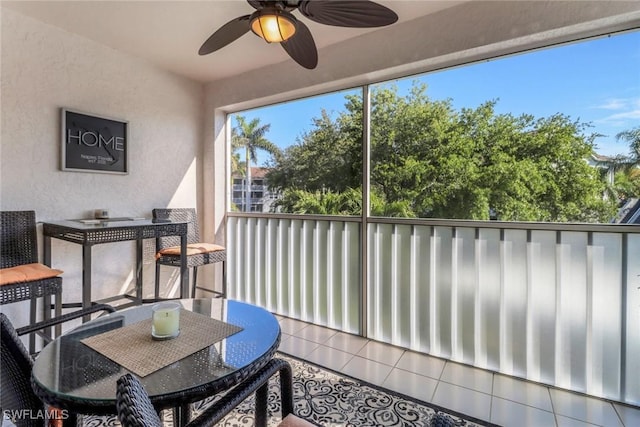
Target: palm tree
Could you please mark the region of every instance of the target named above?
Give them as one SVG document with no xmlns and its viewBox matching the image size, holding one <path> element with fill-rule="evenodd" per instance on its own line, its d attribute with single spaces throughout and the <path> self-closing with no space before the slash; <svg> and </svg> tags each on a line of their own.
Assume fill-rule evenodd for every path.
<svg viewBox="0 0 640 427">
<path fill-rule="evenodd" d="M 231 141 L 232 153 L 241 148 L 245 148 L 245 164 L 244 162 L 246 187 L 245 196 L 245 211 L 251 211 L 251 164 L 257 162 L 257 150 L 260 149 L 265 151 L 272 155 L 277 156 L 280 154 L 279 148 L 273 143 L 264 137 L 270 128 L 270 124 L 260 125 L 260 118 L 255 118 L 249 122 L 242 116 L 236 116 L 237 126 L 232 129 L 232 134 Z M 235 167 L 238 172 L 240 170 L 239 157 L 232 154 L 232 171 L 235 163 Z"/>
<path fill-rule="evenodd" d="M 238 139 L 232 139 L 231 144 L 231 172 L 232 176 L 237 173 L 238 174 L 245 175 L 245 170 L 243 162 L 240 159 L 240 154 L 236 152 L 238 150 L 243 147 L 239 143 Z"/>
<path fill-rule="evenodd" d="M 636 166 L 640 165 L 640 126 L 635 128 L 621 132 L 616 135 L 616 140 L 623 140 L 628 142 L 629 144 L 630 153 L 629 160 L 632 164 L 632 166 Z"/>
</svg>

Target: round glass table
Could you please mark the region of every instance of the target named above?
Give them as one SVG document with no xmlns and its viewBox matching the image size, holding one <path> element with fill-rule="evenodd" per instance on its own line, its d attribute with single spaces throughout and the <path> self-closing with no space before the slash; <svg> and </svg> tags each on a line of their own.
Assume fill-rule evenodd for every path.
<svg viewBox="0 0 640 427">
<path fill-rule="evenodd" d="M 238 301 L 216 298 L 178 300 L 185 310 L 205 315 L 229 324 L 239 326 L 242 330 L 189 355 L 178 361 L 140 378 L 156 409 L 177 408 L 186 409 L 186 405 L 231 388 L 258 371 L 272 359 L 280 343 L 280 328 L 277 319 L 270 313 L 262 308 Z M 88 414 L 103 415 L 116 413 L 116 382 L 119 377 L 130 371 L 85 344 L 80 340 L 108 331 L 134 324 L 150 318 L 152 314 L 151 304 L 127 309 L 95 319 L 59 337 L 47 345 L 36 358 L 32 372 L 32 384 L 37 395 L 47 403 L 75 414 Z"/>
</svg>

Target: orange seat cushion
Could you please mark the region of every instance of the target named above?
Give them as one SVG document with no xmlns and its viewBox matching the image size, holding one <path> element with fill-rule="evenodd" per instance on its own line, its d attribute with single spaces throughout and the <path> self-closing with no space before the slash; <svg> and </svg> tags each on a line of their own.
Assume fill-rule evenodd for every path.
<svg viewBox="0 0 640 427">
<path fill-rule="evenodd" d="M 39 280 L 58 276 L 64 272 L 62 270 L 54 269 L 39 263 L 33 263 L 31 264 L 26 264 L 13 267 L 0 269 L 0 285 L 5 285 L 9 284 Z"/>
<path fill-rule="evenodd" d="M 224 251 L 225 247 L 216 244 L 206 243 L 193 243 L 187 245 L 187 256 L 189 256 L 213 252 L 218 251 Z M 165 255 L 170 256 L 180 256 L 180 246 L 174 246 L 163 249 L 158 252 L 157 257 L 158 258 Z"/>
</svg>

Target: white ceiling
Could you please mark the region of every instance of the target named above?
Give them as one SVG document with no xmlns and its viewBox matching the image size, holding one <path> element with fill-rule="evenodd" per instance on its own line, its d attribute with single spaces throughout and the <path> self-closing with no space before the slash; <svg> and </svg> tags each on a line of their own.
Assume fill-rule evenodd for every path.
<svg viewBox="0 0 640 427">
<path fill-rule="evenodd" d="M 2 5 L 39 20 L 151 62 L 162 68 L 198 81 L 207 82 L 239 74 L 271 64 L 292 60 L 278 44 L 269 45 L 250 32 L 224 48 L 207 56 L 199 56 L 197 52 L 202 43 L 216 30 L 230 20 L 255 11 L 245 0 L 194 1 L 190 0 L 166 1 L 151 0 L 135 1 L 107 0 L 103 1 L 84 0 L 69 1 L 12 1 L 2 0 Z M 381 0 L 377 2 L 394 10 L 400 16 L 397 25 L 459 4 L 465 1 Z M 319 63 L 323 60 L 321 48 L 379 29 L 360 29 L 336 27 L 318 24 L 304 17 L 298 12 L 293 13 L 310 28 L 319 51 Z"/>
</svg>

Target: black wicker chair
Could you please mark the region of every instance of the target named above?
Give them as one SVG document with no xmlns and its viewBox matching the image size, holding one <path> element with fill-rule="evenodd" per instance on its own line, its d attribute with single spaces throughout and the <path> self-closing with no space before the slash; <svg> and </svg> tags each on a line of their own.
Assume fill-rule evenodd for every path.
<svg viewBox="0 0 640 427">
<path fill-rule="evenodd" d="M 3 414 L 13 415 L 24 418 L 12 420 L 17 427 L 43 426 L 47 424 L 46 416 L 42 411 L 47 410 L 49 415 L 56 409 L 47 409 L 43 403 L 32 390 L 31 383 L 31 372 L 33 364 L 33 359 L 24 346 L 19 336 L 42 329 L 48 328 L 85 315 L 101 311 L 114 312 L 115 308 L 102 304 L 98 304 L 85 309 L 70 313 L 21 328 L 16 330 L 8 318 L 4 313 L 0 313 L 0 354 L 2 362 L 2 369 L 0 369 L 0 404 Z M 76 418 L 72 413 L 64 416 L 72 425 Z M 23 417 L 28 413 L 31 417 Z"/>
<path fill-rule="evenodd" d="M 254 392 L 256 393 L 256 408 L 255 427 L 266 427 L 267 421 L 268 382 L 270 378 L 278 372 L 280 373 L 280 387 L 283 418 L 293 413 L 292 378 L 292 372 L 290 364 L 282 359 L 274 358 L 263 368 L 227 393 L 198 416 L 187 424 L 188 427 L 211 426 L 217 423 Z M 138 379 L 130 374 L 126 374 L 117 381 L 117 406 L 118 418 L 123 427 L 161 427 L 162 423 L 158 414 L 144 388 Z M 310 425 L 303 421 L 306 425 Z"/>
<path fill-rule="evenodd" d="M 193 281 L 191 298 L 195 298 L 196 289 L 200 289 L 222 297 L 226 297 L 226 250 L 220 246 L 212 250 L 211 246 L 218 246 L 200 242 L 198 223 L 195 208 L 175 208 L 171 209 L 152 209 L 153 219 L 160 220 L 188 221 L 187 250 L 187 269 L 193 269 Z M 180 267 L 180 238 L 176 236 L 157 238 L 156 253 L 155 299 L 159 300 L 160 296 L 159 282 L 161 265 Z M 222 292 L 197 286 L 197 267 L 218 262 L 222 262 Z M 206 247 L 205 251 L 198 251 L 201 247 Z M 186 297 L 181 294 L 181 298 Z"/>
<path fill-rule="evenodd" d="M 38 263 L 37 229 L 36 228 L 35 211 L 1 211 L 0 216 L 0 268 L 4 269 Z M 55 296 L 55 316 L 60 316 L 61 310 L 62 277 L 56 276 L 37 280 L 23 281 L 7 284 L 0 286 L 0 305 L 8 304 L 26 300 L 30 300 L 30 323 L 34 324 L 37 320 L 37 298 L 42 297 L 44 302 L 44 320 L 51 318 L 50 301 L 51 296 Z M 31 335 L 28 349 L 33 353 L 35 348 L 35 336 Z M 46 265 L 40 267 L 46 270 Z"/>
</svg>

